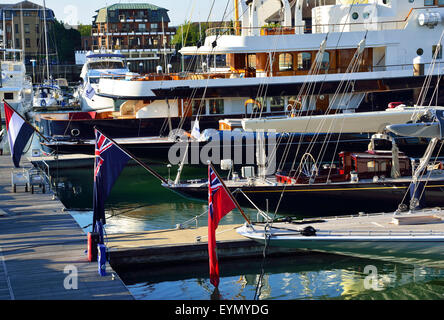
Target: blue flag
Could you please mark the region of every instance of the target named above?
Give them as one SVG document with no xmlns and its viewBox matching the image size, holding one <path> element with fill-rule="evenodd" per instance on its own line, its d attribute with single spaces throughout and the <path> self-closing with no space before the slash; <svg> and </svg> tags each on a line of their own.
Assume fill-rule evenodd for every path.
<svg viewBox="0 0 444 320">
<path fill-rule="evenodd" d="M 126 153 L 117 145 L 96 129 L 95 130 L 96 141 L 95 146 L 94 182 L 93 211 L 93 228 L 96 229 L 96 222 L 99 221 L 103 224 L 106 224 L 105 215 L 105 209 L 104 205 L 106 200 L 109 195 L 114 184 L 123 169 L 131 157 Z"/>
<path fill-rule="evenodd" d="M 95 91 L 94 89 L 89 82 L 88 82 L 85 89 L 85 96 L 89 99 L 91 100 L 95 95 Z"/>
</svg>

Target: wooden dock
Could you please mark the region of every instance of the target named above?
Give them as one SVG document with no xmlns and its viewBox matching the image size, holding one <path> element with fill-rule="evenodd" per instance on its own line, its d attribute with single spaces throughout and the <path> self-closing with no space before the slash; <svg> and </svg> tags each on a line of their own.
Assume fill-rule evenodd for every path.
<svg viewBox="0 0 444 320">
<path fill-rule="evenodd" d="M 204 227 L 187 229 L 175 229 L 151 231 L 132 233 L 114 234 L 108 235 L 108 246 L 110 253 L 110 262 L 112 266 L 118 270 L 137 268 L 148 268 L 153 266 L 194 263 L 208 261 L 208 227 Z M 262 244 L 248 239 L 238 234 L 235 229 L 242 225 L 220 225 L 216 231 L 217 249 L 218 258 L 221 260 L 230 260 L 244 258 L 255 258 L 262 257 L 264 248 Z M 275 256 L 292 254 L 301 250 L 292 250 L 284 248 L 270 248 L 267 249 L 267 256 Z"/>
<path fill-rule="evenodd" d="M 17 187 L 17 193 L 12 193 L 11 180 L 11 174 L 13 167 L 10 156 L 0 156 L 0 300 L 21 300 L 25 299 L 52 300 L 79 300 L 134 299 L 119 277 L 108 264 L 107 269 L 108 276 L 101 277 L 98 273 L 97 262 L 92 263 L 88 262 L 86 253 L 87 237 L 78 224 L 64 208 L 60 201 L 54 200 L 51 192 L 43 194 L 39 191 L 33 194 L 24 191 L 24 187 Z M 30 163 L 22 157 L 22 164 L 31 167 Z"/>
</svg>

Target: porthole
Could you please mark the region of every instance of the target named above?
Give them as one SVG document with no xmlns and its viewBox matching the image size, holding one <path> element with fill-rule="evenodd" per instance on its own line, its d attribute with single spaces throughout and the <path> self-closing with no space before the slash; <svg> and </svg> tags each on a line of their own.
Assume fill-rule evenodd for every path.
<svg viewBox="0 0 444 320">
<path fill-rule="evenodd" d="M 78 129 L 72 129 L 71 131 L 71 135 L 75 137 L 79 136 L 80 132 Z"/>
<path fill-rule="evenodd" d="M 418 48 L 420 49 L 416 49 L 418 50 L 416 52 L 418 56 L 424 55 L 423 54 L 424 52 L 422 48 Z"/>
<path fill-rule="evenodd" d="M 356 12 L 355 11 L 352 15 L 352 17 L 355 21 L 356 20 L 359 18 L 359 14 Z"/>
</svg>

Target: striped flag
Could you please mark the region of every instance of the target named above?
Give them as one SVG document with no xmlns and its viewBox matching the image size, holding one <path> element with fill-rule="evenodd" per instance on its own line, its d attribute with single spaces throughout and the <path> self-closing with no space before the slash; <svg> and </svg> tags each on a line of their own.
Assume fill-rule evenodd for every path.
<svg viewBox="0 0 444 320">
<path fill-rule="evenodd" d="M 11 153 L 11 156 L 15 167 L 18 168 L 20 167 L 20 160 L 24 149 L 30 138 L 34 132 L 34 128 L 27 122 L 4 100 L 4 106 L 6 121 L 6 125 Z"/>
<path fill-rule="evenodd" d="M 210 282 L 217 288 L 219 284 L 219 270 L 216 249 L 216 239 L 215 232 L 221 219 L 232 210 L 236 208 L 236 205 L 215 172 L 210 164 L 208 168 L 209 184 L 209 197 L 208 234 L 208 248 L 209 256 L 210 278 Z"/>
</svg>

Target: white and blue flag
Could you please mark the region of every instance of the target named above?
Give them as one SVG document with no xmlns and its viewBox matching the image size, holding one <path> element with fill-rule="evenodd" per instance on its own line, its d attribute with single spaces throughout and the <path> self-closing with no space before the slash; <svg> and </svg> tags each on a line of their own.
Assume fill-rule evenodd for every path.
<svg viewBox="0 0 444 320">
<path fill-rule="evenodd" d="M 88 82 L 85 89 L 85 96 L 89 99 L 91 100 L 95 95 L 95 91 L 94 89 L 89 82 Z"/>
<path fill-rule="evenodd" d="M 194 120 L 194 124 L 191 132 L 191 137 L 196 138 L 194 139 L 199 140 L 200 136 L 200 133 L 199 122 L 197 119 L 195 122 Z"/>
</svg>

